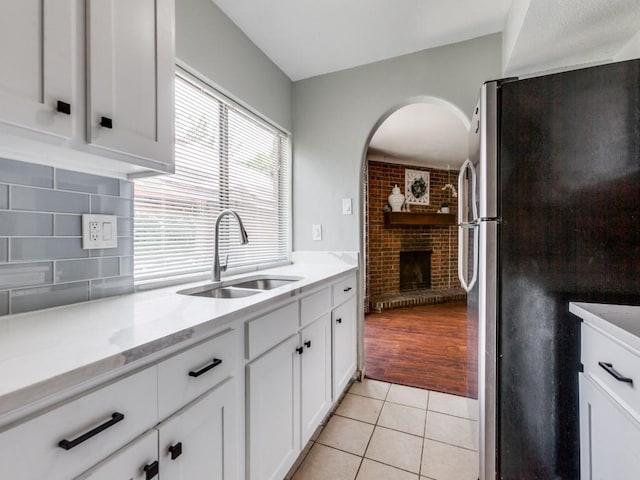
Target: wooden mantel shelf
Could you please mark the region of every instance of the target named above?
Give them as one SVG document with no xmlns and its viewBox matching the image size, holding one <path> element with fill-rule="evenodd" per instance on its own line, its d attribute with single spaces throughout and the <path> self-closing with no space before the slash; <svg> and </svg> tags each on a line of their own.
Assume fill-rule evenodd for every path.
<svg viewBox="0 0 640 480">
<path fill-rule="evenodd" d="M 384 212 L 384 223 L 387 225 L 456 225 L 456 214 L 424 213 L 400 212 Z"/>
</svg>

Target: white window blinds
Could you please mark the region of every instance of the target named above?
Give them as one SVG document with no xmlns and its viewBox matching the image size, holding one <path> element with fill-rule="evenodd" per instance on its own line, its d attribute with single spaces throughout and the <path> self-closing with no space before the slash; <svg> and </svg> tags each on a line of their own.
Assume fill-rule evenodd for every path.
<svg viewBox="0 0 640 480">
<path fill-rule="evenodd" d="M 210 88 L 180 73 L 176 77 L 175 174 L 136 180 L 135 185 L 134 217 L 135 281 L 139 284 L 210 274 L 213 260 L 215 218 L 220 211 L 227 208 L 235 210 L 241 216 L 250 242 L 240 246 L 237 225 L 232 218 L 225 217 L 220 227 L 220 258 L 223 266 L 228 255 L 229 268 L 252 266 L 287 260 L 289 256 L 289 201 L 290 181 L 288 136 L 250 113 L 226 100 Z"/>
</svg>

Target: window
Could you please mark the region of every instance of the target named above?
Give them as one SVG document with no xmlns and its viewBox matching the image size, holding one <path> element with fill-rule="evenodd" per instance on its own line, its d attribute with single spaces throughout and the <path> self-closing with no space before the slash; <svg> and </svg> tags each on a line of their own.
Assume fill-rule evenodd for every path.
<svg viewBox="0 0 640 480">
<path fill-rule="evenodd" d="M 240 246 L 238 229 L 234 219 L 226 216 L 220 227 L 220 259 L 224 266 L 226 257 L 230 268 L 264 265 L 289 259 L 289 202 L 290 180 L 289 137 L 263 120 L 234 104 L 212 89 L 180 71 L 176 77 L 175 174 L 135 180 L 134 220 L 135 281 L 138 285 L 163 281 L 175 281 L 210 274 L 213 260 L 215 218 L 220 211 L 227 208 L 235 210 L 241 216 L 250 242 Z"/>
</svg>

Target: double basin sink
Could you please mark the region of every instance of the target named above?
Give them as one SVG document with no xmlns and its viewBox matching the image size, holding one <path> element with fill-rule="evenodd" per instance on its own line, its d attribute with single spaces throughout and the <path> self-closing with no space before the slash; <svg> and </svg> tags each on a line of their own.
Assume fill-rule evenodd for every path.
<svg viewBox="0 0 640 480">
<path fill-rule="evenodd" d="M 259 276 L 248 279 L 240 279 L 222 282 L 218 282 L 188 289 L 183 290 L 176 292 L 179 294 L 204 297 L 222 299 L 230 299 L 247 297 L 257 294 L 296 282 L 302 279 L 302 277 L 268 276 Z"/>
</svg>

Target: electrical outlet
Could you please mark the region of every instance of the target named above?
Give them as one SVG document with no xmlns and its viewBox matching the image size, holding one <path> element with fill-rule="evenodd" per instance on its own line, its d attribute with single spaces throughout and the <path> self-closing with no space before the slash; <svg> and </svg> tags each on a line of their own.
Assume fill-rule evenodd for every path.
<svg viewBox="0 0 640 480">
<path fill-rule="evenodd" d="M 82 229 L 83 249 L 92 249 L 113 248 L 117 248 L 117 217 L 113 215 L 82 214 Z"/>
</svg>

